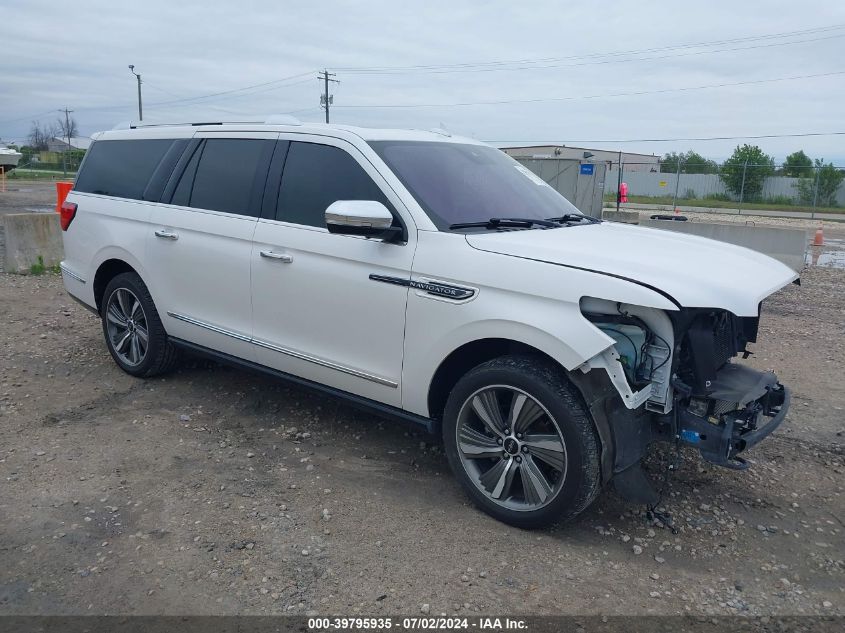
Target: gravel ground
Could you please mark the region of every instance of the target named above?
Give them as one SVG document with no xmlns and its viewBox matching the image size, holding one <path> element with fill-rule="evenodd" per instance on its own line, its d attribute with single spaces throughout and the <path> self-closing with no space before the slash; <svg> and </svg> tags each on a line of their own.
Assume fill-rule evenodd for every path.
<svg viewBox="0 0 845 633">
<path fill-rule="evenodd" d="M 0 273 L 5 271 L 5 233 L 2 216 L 6 214 L 40 211 L 49 211 L 55 208 L 56 194 L 55 183 L 46 181 L 29 181 L 7 180 L 7 192 L 0 192 Z"/>
<path fill-rule="evenodd" d="M 98 320 L 68 299 L 57 276 L 0 278 L 0 614 L 454 614 L 845 614 L 843 467 L 845 319 L 845 270 L 807 268 L 801 287 L 789 286 L 764 305 L 760 341 L 749 363 L 774 368 L 795 391 L 795 405 L 783 427 L 749 455 L 755 466 L 745 474 L 714 468 L 686 451 L 679 471 L 670 478 L 663 502 L 680 529 L 678 535 L 646 521 L 642 508 L 629 505 L 607 490 L 575 523 L 543 531 L 521 531 L 496 522 L 471 507 L 450 474 L 438 442 L 411 428 L 355 411 L 336 401 L 257 375 L 212 364 L 190 361 L 169 377 L 142 381 L 121 373 L 105 351 Z M 648 467 L 657 478 L 666 455 L 654 453 Z"/>
<path fill-rule="evenodd" d="M 7 180 L 7 192 L 0 193 L 0 216 L 9 213 L 20 213 L 36 211 L 46 211 L 55 208 L 56 198 L 56 192 L 55 183 L 51 181 L 33 181 Z"/>
</svg>

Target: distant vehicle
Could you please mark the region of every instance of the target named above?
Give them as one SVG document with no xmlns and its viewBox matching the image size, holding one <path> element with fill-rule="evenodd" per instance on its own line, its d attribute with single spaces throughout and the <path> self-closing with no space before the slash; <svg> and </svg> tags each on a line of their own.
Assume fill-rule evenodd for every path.
<svg viewBox="0 0 845 633">
<path fill-rule="evenodd" d="M 18 166 L 18 164 L 22 156 L 22 154 L 16 150 L 6 147 L 0 147 L 0 167 L 2 167 L 6 173 L 11 171 Z"/>
<path fill-rule="evenodd" d="M 790 268 L 757 252 L 697 237 L 601 221 L 586 216 L 535 175 L 496 148 L 443 133 L 273 122 L 133 126 L 97 134 L 61 212 L 66 259 L 61 264 L 66 290 L 100 316 L 107 347 L 118 366 L 133 376 L 150 377 L 172 369 L 183 349 L 284 378 L 441 432 L 450 466 L 474 502 L 494 517 L 520 527 L 537 527 L 576 516 L 611 482 L 631 501 L 654 504 L 657 496 L 639 466 L 648 446 L 656 440 L 695 446 L 709 462 L 739 470 L 747 465 L 739 455 L 773 431 L 786 416 L 790 395 L 773 373 L 756 371 L 731 360 L 757 338 L 761 301 L 797 277 Z"/>
</svg>

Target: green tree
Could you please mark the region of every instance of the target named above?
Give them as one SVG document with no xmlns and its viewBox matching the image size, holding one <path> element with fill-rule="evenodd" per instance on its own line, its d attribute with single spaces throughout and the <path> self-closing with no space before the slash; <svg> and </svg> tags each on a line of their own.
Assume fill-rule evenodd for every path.
<svg viewBox="0 0 845 633">
<path fill-rule="evenodd" d="M 19 150 L 22 155 L 22 164 L 26 164 L 30 163 L 34 154 L 38 154 L 36 149 L 28 145 L 23 145 Z"/>
<path fill-rule="evenodd" d="M 757 146 L 745 144 L 736 148 L 730 158 L 724 162 L 720 174 L 720 178 L 728 190 L 737 197 L 741 196 L 745 200 L 758 200 L 762 192 L 764 181 L 774 173 L 774 159 L 765 153 Z"/>
<path fill-rule="evenodd" d="M 718 167 L 715 161 L 706 159 L 692 149 L 684 153 L 668 152 L 661 161 L 660 171 L 664 173 L 676 173 L 678 168 L 679 160 L 681 164 L 681 173 L 690 174 L 712 174 L 718 172 Z"/>
<path fill-rule="evenodd" d="M 818 206 L 836 206 L 836 194 L 845 177 L 845 171 L 838 169 L 831 163 L 824 164 L 823 159 L 815 159 L 815 173 L 810 176 L 800 178 L 793 186 L 797 189 L 802 203 L 810 205 L 814 203 Z"/>
<path fill-rule="evenodd" d="M 807 177 L 812 174 L 813 162 L 811 158 L 805 154 L 804 150 L 799 150 L 787 156 L 785 161 L 782 166 L 784 175 L 792 177 Z"/>
</svg>

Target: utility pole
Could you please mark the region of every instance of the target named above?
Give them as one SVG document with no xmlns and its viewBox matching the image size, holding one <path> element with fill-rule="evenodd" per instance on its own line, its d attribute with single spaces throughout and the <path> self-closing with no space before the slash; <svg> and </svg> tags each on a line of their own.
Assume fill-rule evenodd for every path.
<svg viewBox="0 0 845 633">
<path fill-rule="evenodd" d="M 620 149 L 618 156 L 618 167 L 617 190 L 616 210 L 618 214 L 620 209 L 621 199 L 622 170 L 622 153 Z"/>
<path fill-rule="evenodd" d="M 675 213 L 676 208 L 679 185 L 681 168 L 681 164 L 682 160 L 679 156 L 678 159 L 676 173 L 676 184 L 673 199 L 672 212 Z"/>
<path fill-rule="evenodd" d="M 744 162 L 743 171 L 739 201 L 738 209 L 738 213 L 741 214 L 742 210 L 742 204 L 744 196 L 744 192 L 746 180 L 746 176 L 748 163 L 749 158 L 746 158 Z"/>
<path fill-rule="evenodd" d="M 143 121 L 142 109 L 142 105 L 141 84 L 142 82 L 140 73 L 135 73 L 134 69 L 134 65 L 131 64 L 128 66 L 133 75 L 135 75 L 137 79 L 138 110 L 139 121 Z"/>
<path fill-rule="evenodd" d="M 71 131 L 69 121 L 69 114 L 73 112 L 73 111 L 66 108 L 58 111 L 66 113 L 65 114 L 66 125 L 65 129 L 67 141 L 67 148 L 63 154 L 63 174 L 65 178 L 67 175 L 67 153 L 72 149 L 71 142 Z"/>
<path fill-rule="evenodd" d="M 329 95 L 329 82 L 339 83 L 339 81 L 330 77 L 336 76 L 336 73 L 329 73 L 326 68 L 317 77 L 324 80 L 324 91 L 320 98 L 320 104 L 325 110 L 325 122 L 329 124 L 330 118 L 330 105 L 333 104 L 333 95 Z"/>
</svg>

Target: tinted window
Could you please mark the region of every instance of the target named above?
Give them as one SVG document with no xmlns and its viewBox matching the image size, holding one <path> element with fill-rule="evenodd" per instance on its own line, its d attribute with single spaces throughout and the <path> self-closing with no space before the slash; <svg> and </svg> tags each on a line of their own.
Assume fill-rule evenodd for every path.
<svg viewBox="0 0 845 633">
<path fill-rule="evenodd" d="M 190 200 L 190 207 L 214 210 L 244 215 L 258 215 L 258 200 L 253 196 L 253 192 L 263 189 L 266 171 L 274 141 L 249 139 L 210 139 L 205 142 L 196 170 Z"/>
<path fill-rule="evenodd" d="M 570 213 L 581 213 L 568 200 L 533 173 L 498 149 L 482 145 L 441 142 L 381 141 L 369 143 L 413 195 L 439 229 L 446 230 L 453 223 L 484 221 L 493 217 L 542 219 L 557 217 Z"/>
<path fill-rule="evenodd" d="M 143 140 L 107 140 L 94 142 L 86 155 L 82 169 L 76 180 L 75 187 L 76 191 L 140 200 L 153 172 L 174 141 L 169 139 L 147 139 Z"/>
<path fill-rule="evenodd" d="M 190 202 L 191 193 L 198 164 L 201 153 L 201 147 L 197 147 L 189 162 L 186 166 L 181 176 L 178 184 L 171 199 L 171 203 L 175 205 L 185 206 L 189 206 Z"/>
<path fill-rule="evenodd" d="M 376 200 L 391 208 L 385 196 L 361 166 L 345 151 L 335 147 L 310 143 L 292 142 L 285 162 L 276 215 L 276 219 L 303 225 L 325 227 L 325 212 L 328 206 L 338 200 Z"/>
<path fill-rule="evenodd" d="M 173 142 L 173 143 L 158 165 L 144 191 L 143 196 L 143 200 L 154 201 L 160 201 L 165 188 L 176 166 L 179 162 L 189 143 L 189 139 L 180 139 Z"/>
</svg>

